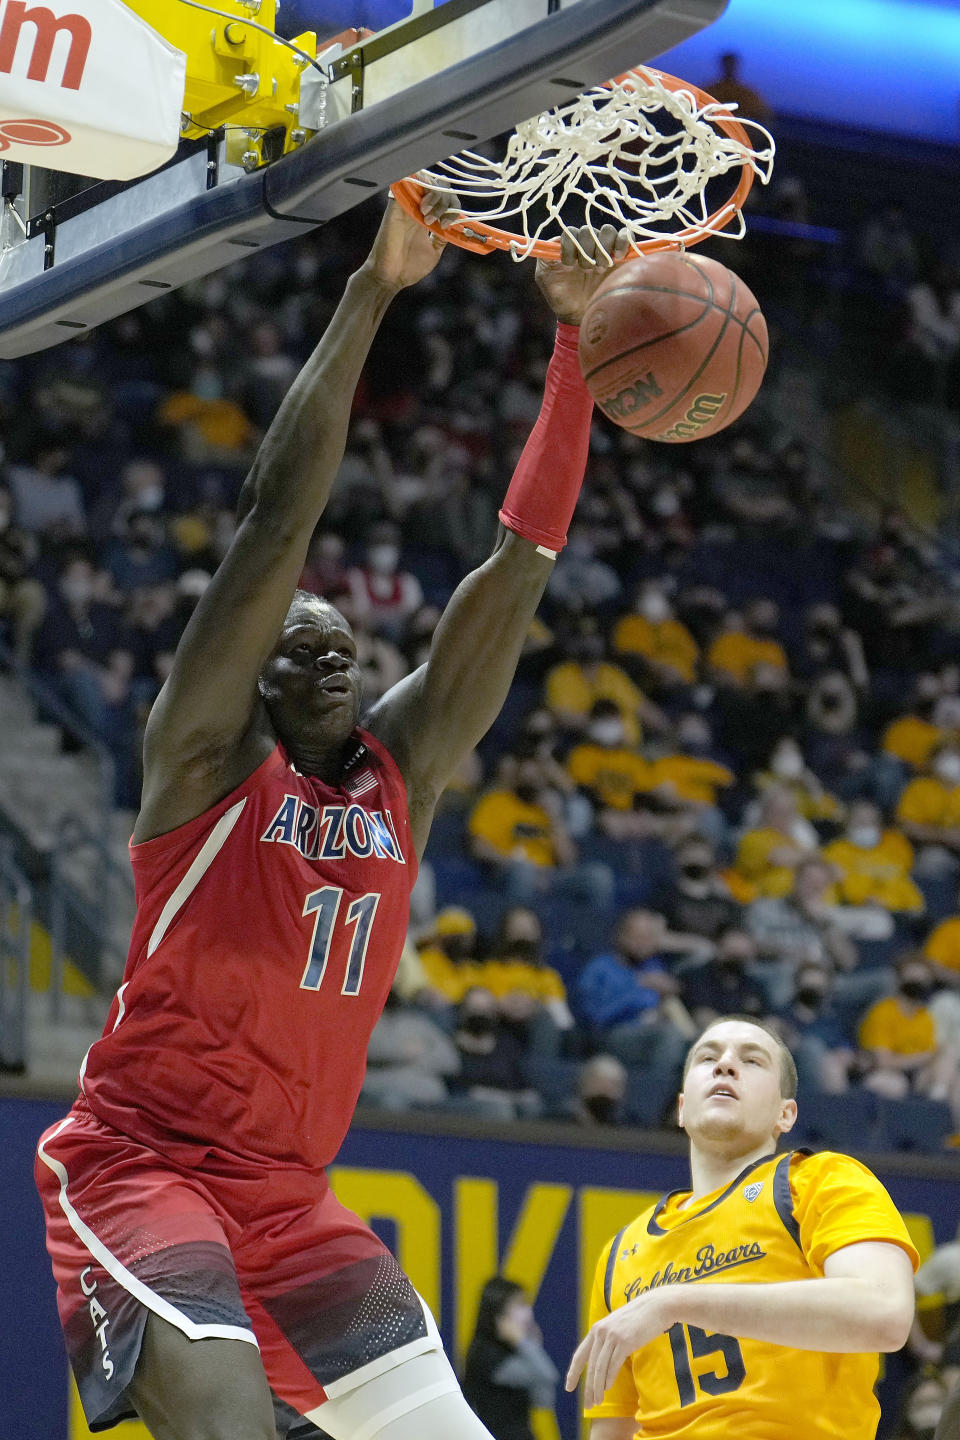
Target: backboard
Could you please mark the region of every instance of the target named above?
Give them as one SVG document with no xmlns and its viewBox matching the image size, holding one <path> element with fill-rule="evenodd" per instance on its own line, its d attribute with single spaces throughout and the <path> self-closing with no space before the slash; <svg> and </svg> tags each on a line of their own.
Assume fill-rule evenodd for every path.
<svg viewBox="0 0 960 1440">
<path fill-rule="evenodd" d="M 296 149 L 272 159 L 258 135 L 256 152 L 238 153 L 236 138 L 221 128 L 200 139 L 186 139 L 164 168 L 132 182 L 93 182 L 51 170 L 4 166 L 0 223 L 0 360 L 46 349 L 242 257 L 324 224 L 390 183 L 471 145 L 476 145 L 633 64 L 652 59 L 718 18 L 728 0 L 441 0 L 413 0 L 412 13 L 372 35 L 352 31 L 334 42 L 317 34 L 317 66 L 305 67 L 299 97 L 299 123 L 310 137 Z M 293 0 L 300 8 L 323 10 L 322 0 Z"/>
</svg>

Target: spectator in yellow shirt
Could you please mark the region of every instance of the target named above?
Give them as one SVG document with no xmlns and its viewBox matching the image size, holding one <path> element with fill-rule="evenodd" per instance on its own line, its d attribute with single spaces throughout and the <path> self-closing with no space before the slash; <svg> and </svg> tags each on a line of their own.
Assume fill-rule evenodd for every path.
<svg viewBox="0 0 960 1440">
<path fill-rule="evenodd" d="M 883 829 L 880 809 L 870 800 L 857 800 L 850 805 L 844 834 L 823 848 L 823 858 L 838 871 L 839 879 L 830 897 L 830 903 L 857 905 L 873 902 L 895 913 L 921 913 L 925 907 L 923 895 L 909 875 L 913 865 L 913 848 L 902 832 L 894 828 Z"/>
<path fill-rule="evenodd" d="M 837 819 L 843 814 L 839 801 L 825 789 L 806 763 L 805 757 L 797 741 L 792 736 L 783 736 L 774 746 L 766 770 L 756 775 L 756 784 L 761 793 L 773 786 L 785 787 L 793 793 L 797 803 L 798 814 L 811 821 Z"/>
<path fill-rule="evenodd" d="M 623 656 L 634 659 L 641 681 L 655 691 L 659 689 L 670 690 L 695 683 L 699 651 L 696 641 L 685 625 L 677 619 L 661 585 L 650 580 L 641 587 L 637 597 L 635 611 L 622 617 L 615 627 L 612 638 L 614 651 Z"/>
<path fill-rule="evenodd" d="M 742 836 L 738 849 L 735 870 L 754 887 L 756 896 L 782 897 L 793 889 L 795 870 L 802 860 L 816 851 L 818 838 L 811 825 L 800 816 L 795 797 L 789 789 L 778 786 L 767 789 L 760 799 L 760 824 Z"/>
<path fill-rule="evenodd" d="M 897 989 L 895 994 L 877 1001 L 862 1019 L 858 1035 L 859 1045 L 872 1061 L 872 1068 L 863 1081 L 864 1086 L 890 1098 L 901 1098 L 912 1092 L 941 1100 L 950 1100 L 956 1116 L 959 1101 L 956 1056 L 939 1048 L 936 1023 L 928 1004 L 935 984 L 930 967 L 922 953 L 910 952 L 897 963 Z"/>
<path fill-rule="evenodd" d="M 918 848 L 918 861 L 926 873 L 955 870 L 960 849 L 960 746 L 949 740 L 937 745 L 931 753 L 929 768 L 930 772 L 911 781 L 901 795 L 897 810 L 897 817 L 906 835 Z"/>
<path fill-rule="evenodd" d="M 936 979 L 940 983 L 960 990 L 960 916 L 954 916 L 943 920 L 935 927 L 926 940 L 924 953 L 931 964 Z"/>
<path fill-rule="evenodd" d="M 598 805 L 622 811 L 632 811 L 637 794 L 651 788 L 653 767 L 627 743 L 625 729 L 619 707 L 614 700 L 600 699 L 592 705 L 585 741 L 572 749 L 567 760 L 567 772 L 575 784 L 588 791 Z"/>
<path fill-rule="evenodd" d="M 883 751 L 894 756 L 915 771 L 925 770 L 934 749 L 945 737 L 943 730 L 935 722 L 935 711 L 943 689 L 939 676 L 932 672 L 924 672 L 917 676 L 913 701 L 909 711 L 892 722 L 885 731 L 882 742 Z"/>
<path fill-rule="evenodd" d="M 516 761 L 505 756 L 506 772 L 513 771 L 512 783 L 485 793 L 474 808 L 467 823 L 473 857 L 493 867 L 499 878 L 505 882 L 507 896 L 521 905 L 547 894 L 577 898 L 604 908 L 611 902 L 614 884 L 612 871 L 601 863 L 578 864 L 576 849 L 559 814 L 547 806 L 548 796 L 540 761 L 532 757 Z"/>
<path fill-rule="evenodd" d="M 487 988 L 497 999 L 502 1017 L 511 1025 L 523 1027 L 530 1044 L 538 1054 L 559 1054 L 561 1032 L 572 1029 L 574 1024 L 562 977 L 544 961 L 542 923 L 536 912 L 528 907 L 513 906 L 503 914 L 494 940 L 491 954 L 479 967 L 480 978 L 474 982 Z"/>
<path fill-rule="evenodd" d="M 678 748 L 660 756 L 652 764 L 652 784 L 657 787 L 670 787 L 678 799 L 697 806 L 715 807 L 718 802 L 718 791 L 730 787 L 736 781 L 733 772 L 726 766 L 704 755 L 690 754 Z"/>
<path fill-rule="evenodd" d="M 195 371 L 190 388 L 170 394 L 160 407 L 156 417 L 158 424 L 177 431 L 183 458 L 199 463 L 215 463 L 219 461 L 235 465 L 246 464 L 256 447 L 260 433 L 238 404 L 223 394 L 223 378 L 218 369 L 209 365 L 199 365 Z"/>
<path fill-rule="evenodd" d="M 773 601 L 760 597 L 745 606 L 742 613 L 728 612 L 724 630 L 711 645 L 707 655 L 707 663 L 719 684 L 745 686 L 757 665 L 767 664 L 784 671 L 789 670 L 786 653 L 776 636 L 779 626 L 779 609 Z"/>
<path fill-rule="evenodd" d="M 565 729 L 578 733 L 586 730 L 593 705 L 600 699 L 612 700 L 621 712 L 627 744 L 634 746 L 639 743 L 641 719 L 652 729 L 666 730 L 668 722 L 657 707 L 651 704 L 621 667 L 604 659 L 604 640 L 599 633 L 589 631 L 575 637 L 570 646 L 571 658 L 553 667 L 546 677 L 545 703 Z"/>
<path fill-rule="evenodd" d="M 416 998 L 453 1006 L 458 1005 L 468 990 L 479 983 L 478 976 L 479 971 L 475 956 L 477 934 L 475 921 L 468 911 L 459 907 L 448 907 L 438 913 L 428 935 L 421 936 L 419 957 L 429 994 L 425 996 L 420 992 Z"/>
</svg>

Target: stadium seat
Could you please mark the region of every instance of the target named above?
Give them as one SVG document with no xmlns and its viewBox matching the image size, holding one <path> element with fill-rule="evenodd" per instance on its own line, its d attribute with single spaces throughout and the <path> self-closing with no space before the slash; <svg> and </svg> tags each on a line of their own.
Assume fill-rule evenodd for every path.
<svg viewBox="0 0 960 1440">
<path fill-rule="evenodd" d="M 540 1094 L 544 1101 L 544 1116 L 549 1117 L 568 1116 L 569 1106 L 576 1096 L 579 1067 L 576 1061 L 543 1056 L 529 1055 L 524 1058 L 523 1068 L 528 1084 Z"/>
<path fill-rule="evenodd" d="M 873 1148 L 877 1116 L 877 1098 L 871 1091 L 851 1090 L 838 1096 L 816 1092 L 805 1092 L 798 1097 L 798 1121 L 789 1137 L 790 1144 L 809 1146 L 813 1148 L 848 1150 L 867 1150 Z"/>
<path fill-rule="evenodd" d="M 664 1120 L 665 1112 L 675 1097 L 677 1088 L 670 1077 L 666 1079 L 651 1068 L 632 1067 L 628 1072 L 628 1080 L 624 1103 L 624 1114 L 628 1123 L 644 1128 L 670 1127 L 672 1122 Z"/>
<path fill-rule="evenodd" d="M 878 1126 L 878 1145 L 880 1149 L 898 1151 L 940 1152 L 947 1137 L 956 1129 L 949 1105 L 944 1101 L 932 1100 L 922 1096 L 910 1096 L 900 1100 L 877 1098 Z"/>
</svg>

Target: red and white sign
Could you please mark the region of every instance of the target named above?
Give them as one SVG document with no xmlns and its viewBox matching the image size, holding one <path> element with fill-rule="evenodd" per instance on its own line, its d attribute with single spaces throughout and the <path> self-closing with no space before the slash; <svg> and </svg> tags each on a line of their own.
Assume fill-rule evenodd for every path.
<svg viewBox="0 0 960 1440">
<path fill-rule="evenodd" d="M 104 179 L 128 179 L 154 171 L 174 154 L 178 143 L 186 77 L 186 56 L 118 0 L 0 0 L 0 158 Z"/>
</svg>

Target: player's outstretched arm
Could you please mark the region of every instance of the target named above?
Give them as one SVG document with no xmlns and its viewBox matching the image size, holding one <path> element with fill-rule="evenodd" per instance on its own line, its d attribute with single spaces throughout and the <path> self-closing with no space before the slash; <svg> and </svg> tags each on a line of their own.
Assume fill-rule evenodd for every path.
<svg viewBox="0 0 960 1440">
<path fill-rule="evenodd" d="M 434 269 L 444 246 L 391 200 L 369 258 L 350 279 L 343 297 L 319 345 L 286 396 L 262 444 L 241 493 L 236 536 L 181 638 L 173 669 L 153 709 L 144 742 L 144 802 L 135 837 L 142 840 L 193 817 L 235 787 L 265 758 L 259 727 L 258 675 L 278 636 L 302 570 L 310 538 L 328 498 L 343 455 L 356 383 L 378 327 L 393 296 Z M 433 198 L 432 210 L 444 209 L 443 198 Z"/>
<path fill-rule="evenodd" d="M 650 1291 L 618 1308 L 592 1326 L 572 1358 L 565 1385 L 571 1391 L 584 1374 L 586 1408 L 598 1405 L 628 1357 L 676 1324 L 694 1325 L 708 1332 L 759 1340 L 783 1347 L 829 1353 L 896 1352 L 906 1343 L 915 1311 L 912 1266 L 907 1253 L 894 1243 L 868 1240 L 843 1247 L 826 1258 L 823 1278 L 766 1283 L 719 1283 L 673 1286 Z"/>
<path fill-rule="evenodd" d="M 566 532 L 582 481 L 588 452 L 592 403 L 579 370 L 576 329 L 588 303 L 610 265 L 602 261 L 590 266 L 567 240 L 560 262 L 537 265 L 537 283 L 560 322 L 542 410 L 512 481 L 500 515 L 504 524 L 492 557 L 465 578 L 452 597 L 436 631 L 428 663 L 387 693 L 366 722 L 392 753 L 406 780 L 415 845 L 423 853 L 437 799 L 462 761 L 492 725 L 506 698 L 526 635 Z M 605 247 L 619 258 L 626 253 L 627 238 L 609 226 L 600 233 Z M 594 243 L 583 234 L 580 241 L 589 258 Z"/>
</svg>

